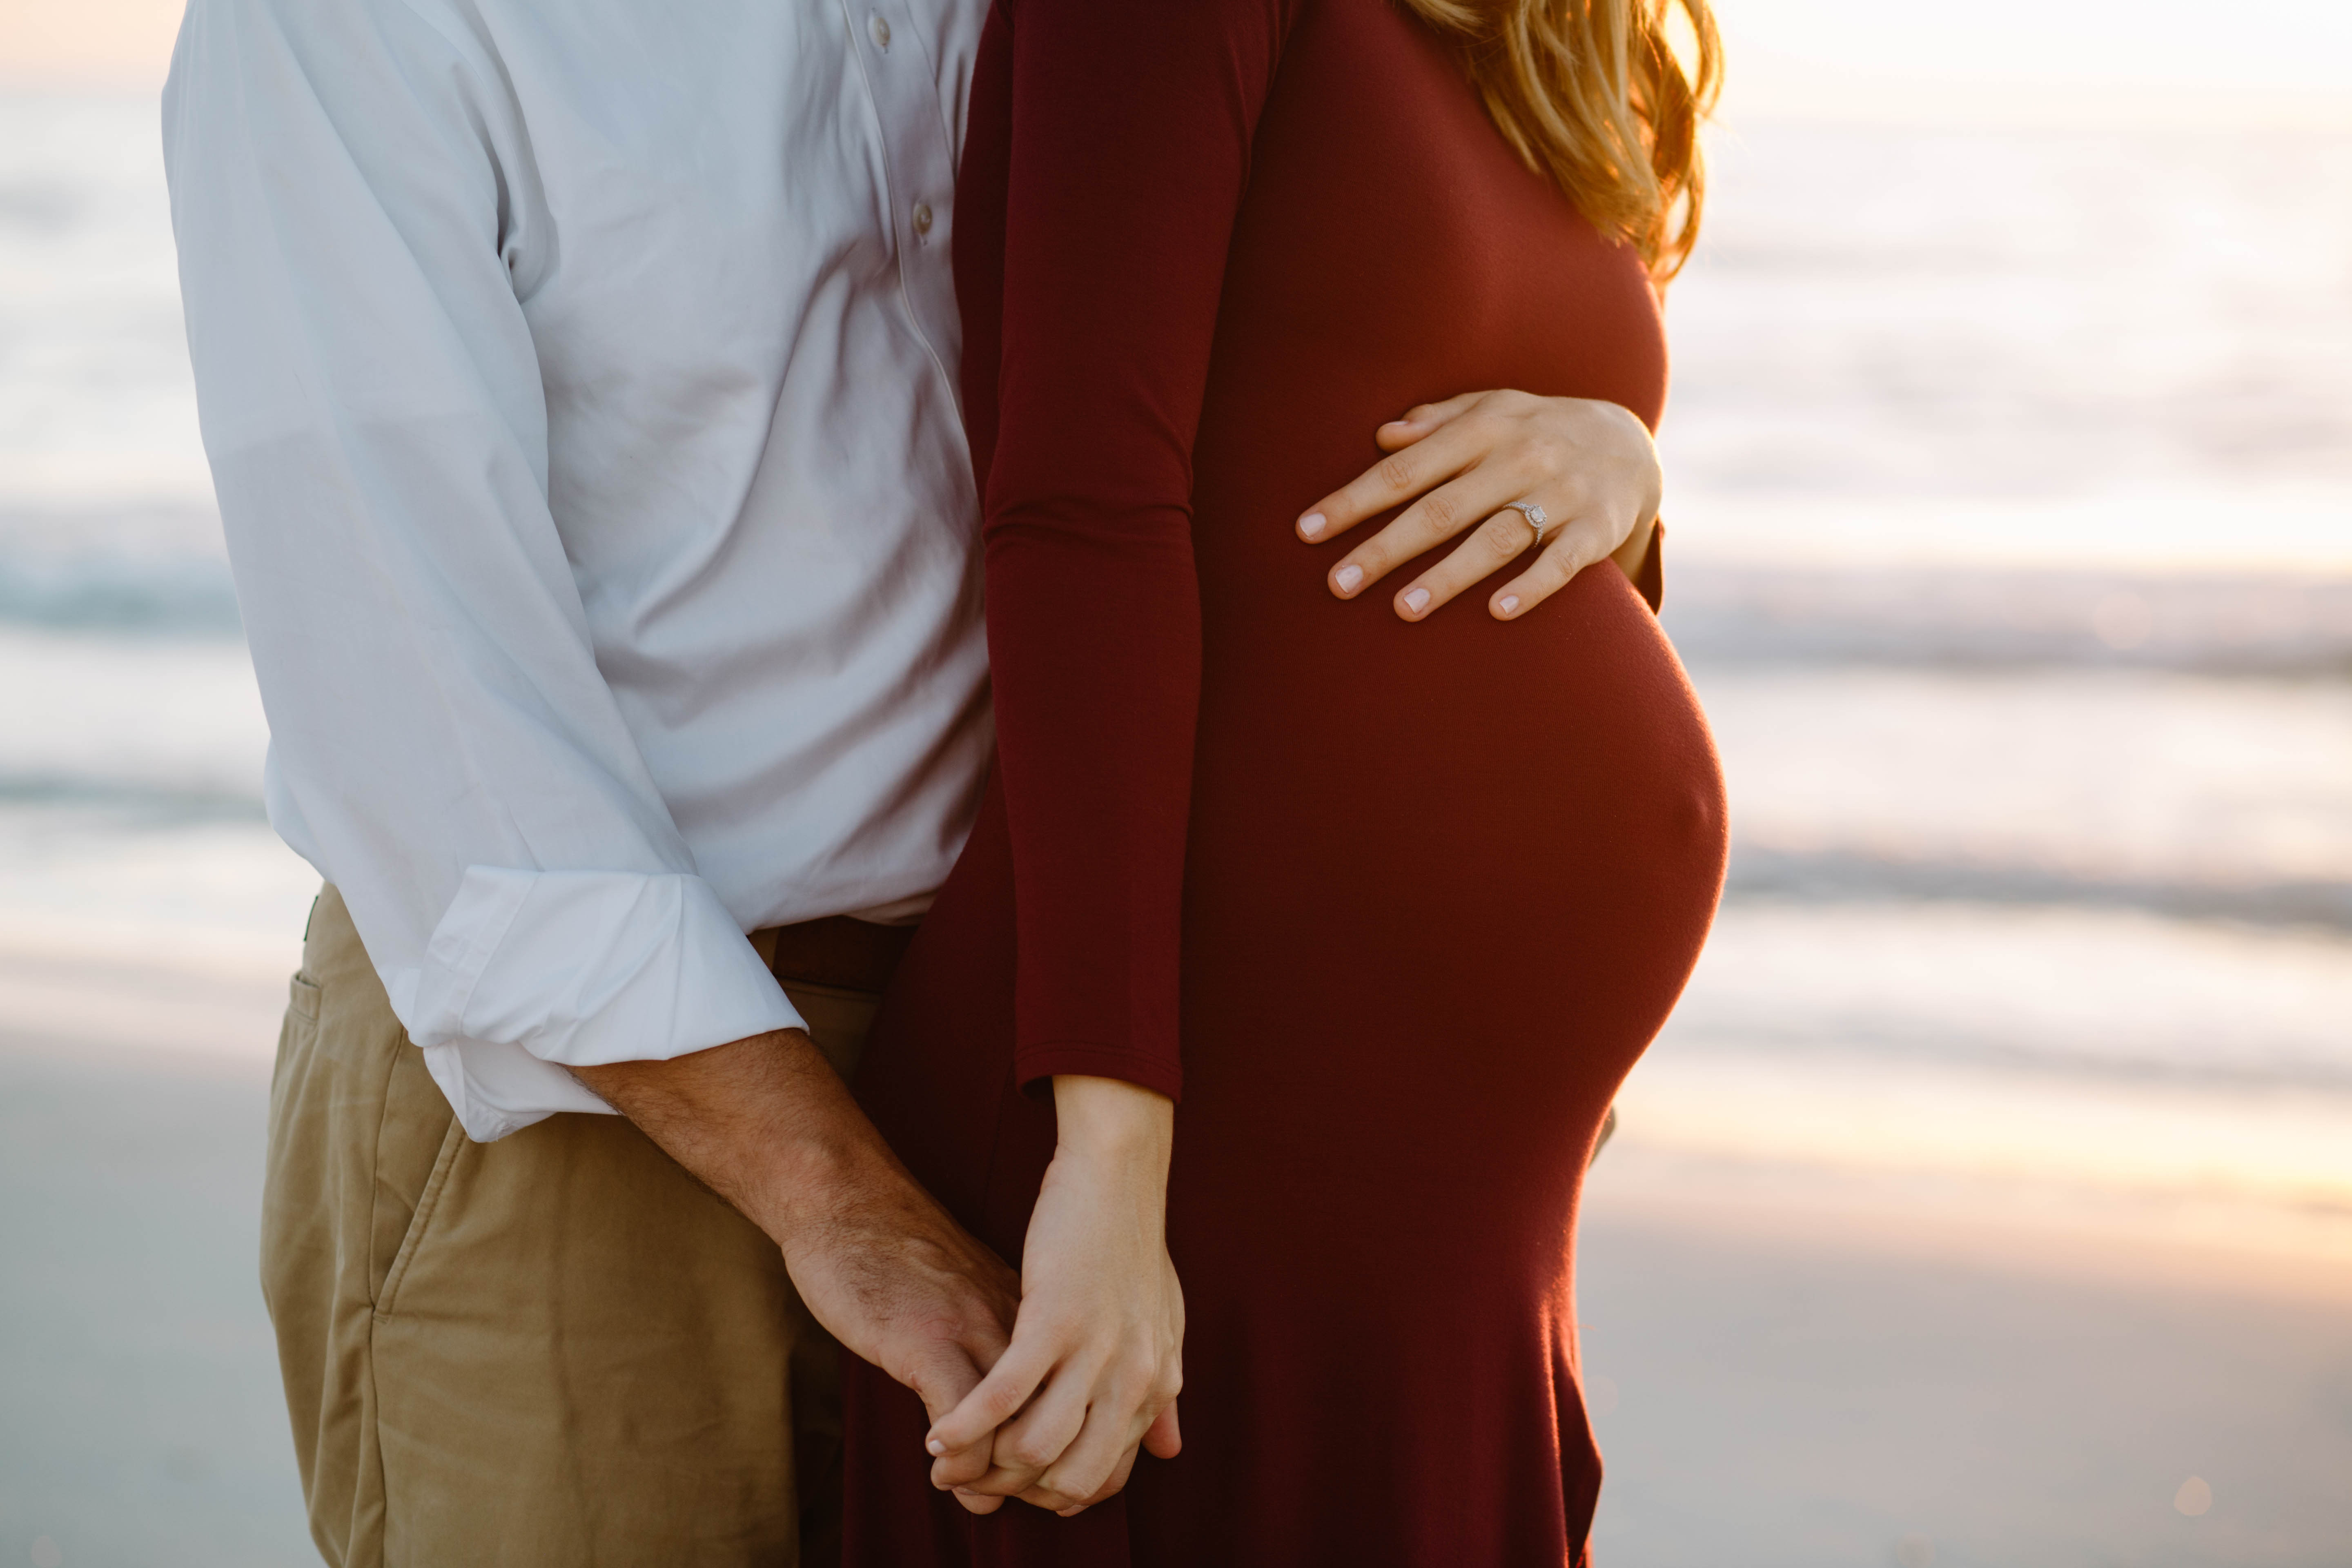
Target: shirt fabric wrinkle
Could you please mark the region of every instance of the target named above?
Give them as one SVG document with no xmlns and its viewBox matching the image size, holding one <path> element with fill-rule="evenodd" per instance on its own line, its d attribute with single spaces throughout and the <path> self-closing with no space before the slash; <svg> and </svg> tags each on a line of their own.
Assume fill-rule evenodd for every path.
<svg viewBox="0 0 2352 1568">
<path fill-rule="evenodd" d="M 976 0 L 919 9 L 884 0 L 894 44 L 877 59 L 846 8 L 717 0 L 683 16 L 620 9 L 561 24 L 523 0 L 193 0 L 164 96 L 164 138 L 199 405 L 272 738 L 265 794 L 279 833 L 340 889 L 397 1011 L 471 1137 L 490 1139 L 560 1110 L 606 1111 L 561 1064 L 668 1058 L 800 1021 L 743 933 L 824 915 L 919 910 L 959 849 L 989 757 L 984 647 L 966 557 L 977 508 L 950 373 L 960 352 L 946 241 L 959 99 L 982 19 Z M 913 201 L 936 208 L 929 246 L 914 243 Z"/>
</svg>

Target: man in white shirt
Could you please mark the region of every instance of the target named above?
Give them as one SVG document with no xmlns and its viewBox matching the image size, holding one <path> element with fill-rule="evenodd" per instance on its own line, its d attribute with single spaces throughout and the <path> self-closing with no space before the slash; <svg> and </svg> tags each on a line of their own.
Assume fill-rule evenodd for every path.
<svg viewBox="0 0 2352 1568">
<path fill-rule="evenodd" d="M 164 100 L 165 141 L 200 409 L 272 739 L 267 793 L 273 824 L 327 879 L 294 989 L 274 1092 L 263 1262 L 316 1540 L 331 1563 L 787 1563 L 829 1551 L 832 1344 L 815 1321 L 945 1410 L 1003 1346 L 1018 1281 L 904 1175 L 842 1087 L 891 963 L 959 849 L 991 748 L 971 470 L 957 410 L 951 203 L 979 0 L 788 0 L 537 6 L 521 0 L 193 0 Z M 1522 417 L 1510 461 L 1556 468 L 1570 426 Z M 1390 471 L 1362 489 L 1362 515 L 1438 479 Z"/>
</svg>

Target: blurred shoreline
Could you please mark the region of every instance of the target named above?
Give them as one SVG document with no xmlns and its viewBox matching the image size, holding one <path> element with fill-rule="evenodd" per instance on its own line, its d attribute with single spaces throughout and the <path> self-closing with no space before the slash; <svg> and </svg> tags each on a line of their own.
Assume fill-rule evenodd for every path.
<svg viewBox="0 0 2352 1568">
<path fill-rule="evenodd" d="M 2165 104 L 2162 124 L 2088 113 L 2117 92 L 1816 93 L 1790 73 L 1729 106 L 1705 245 L 1669 298 L 1676 384 L 1665 427 L 1671 535 L 1665 619 L 1713 721 L 1732 788 L 1734 858 L 1718 931 L 1680 1011 L 1626 1089 L 1627 1127 L 1595 1194 L 1701 1212 L 1710 1194 L 1808 1213 L 1916 1206 L 2026 1230 L 2060 1209 L 2121 1237 L 2274 1234 L 2321 1270 L 2341 1251 L 2332 1215 L 2352 1194 L 2352 128 L 2240 115 L 2225 90 Z M 268 833 L 258 787 L 266 740 L 195 432 L 151 98 L 0 90 L 0 1027 L 116 1053 L 143 1039 L 187 1058 L 266 1061 L 315 878 Z"/>
<path fill-rule="evenodd" d="M 1579 1289 L 1589 1397 L 1612 1468 L 1596 1539 L 1608 1563 L 2109 1568 L 2216 1563 L 2334 1568 L 2352 1531 L 2352 103 L 2311 92 L 1909 82 L 1825 68 L 1745 78 L 1718 129 L 1707 239 L 1668 301 L 1677 364 L 1667 425 L 1668 627 L 1711 719 L 1731 786 L 1733 864 L 1713 941 L 1676 1015 L 1622 1091 L 1623 1126 L 1588 1184 Z M 293 1563 L 309 1559 L 251 1268 L 267 1076 L 316 877 L 268 832 L 259 786 L 268 739 L 196 437 L 151 94 L 0 89 L 0 1191 L 3 1406 L 34 1413 L 0 1429 L 0 1552 L 48 1533 L 79 1563 Z M 2193 1478 L 2218 1500 L 2193 1518 L 2173 1500 Z"/>
</svg>

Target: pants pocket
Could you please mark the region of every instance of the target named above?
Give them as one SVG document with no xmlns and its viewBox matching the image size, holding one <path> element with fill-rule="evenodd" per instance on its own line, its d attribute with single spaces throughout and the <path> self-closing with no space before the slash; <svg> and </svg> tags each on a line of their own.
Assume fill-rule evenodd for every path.
<svg viewBox="0 0 2352 1568">
<path fill-rule="evenodd" d="M 385 1319 L 396 1312 L 399 1289 L 418 1250 L 432 1226 L 432 1221 L 449 1182 L 452 1171 L 468 1141 L 453 1114 L 449 1120 L 433 1165 L 375 1297 L 375 1315 Z"/>
</svg>

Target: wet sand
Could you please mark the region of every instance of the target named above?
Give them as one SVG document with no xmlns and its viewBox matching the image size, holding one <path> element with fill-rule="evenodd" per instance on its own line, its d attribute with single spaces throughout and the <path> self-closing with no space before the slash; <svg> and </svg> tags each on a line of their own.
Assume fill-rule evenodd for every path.
<svg viewBox="0 0 2352 1568">
<path fill-rule="evenodd" d="M 1579 1279 L 1587 1373 L 1608 1470 L 1595 1546 L 1603 1568 L 2186 1568 L 2190 1565 L 2336 1568 L 2352 1560 L 2352 1273 L 2321 1248 L 2297 1255 L 2268 1226 L 2242 1247 L 2204 1241 L 2211 1227 L 2126 1200 L 1948 1182 L 1926 1184 L 1654 1154 L 1631 1125 L 1596 1171 L 1584 1221 Z"/>
<path fill-rule="evenodd" d="M 0 1563 L 48 1563 L 65 1568 L 278 1568 L 313 1563 L 271 1342 L 255 1272 L 268 1064 L 251 1057 L 94 1048 L 85 1042 L 0 1032 Z"/>
<path fill-rule="evenodd" d="M 2352 1272 L 2268 1246 L 2242 1253 L 2168 1240 L 2162 1225 L 2123 1223 L 2122 1211 L 1944 1181 L 1931 1191 L 1768 1164 L 1696 1161 L 1645 1147 L 1637 1122 L 1602 1157 L 1586 1213 L 1580 1286 L 1588 1376 L 1610 1470 L 1596 1541 L 1604 1568 L 1862 1568 L 1979 1565 L 1989 1568 L 2337 1568 L 2352 1557 Z M 268 1065 L 257 1053 L 147 1049 L 0 1032 L 0 1562 L 241 1568 L 311 1563 L 254 1263 Z M 2193 1476 L 2210 1491 L 2210 1510 L 2192 1517 L 2175 1503 Z M 61 1556 L 27 1557 L 45 1537 Z"/>
</svg>

